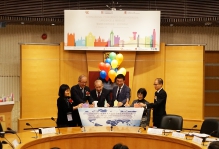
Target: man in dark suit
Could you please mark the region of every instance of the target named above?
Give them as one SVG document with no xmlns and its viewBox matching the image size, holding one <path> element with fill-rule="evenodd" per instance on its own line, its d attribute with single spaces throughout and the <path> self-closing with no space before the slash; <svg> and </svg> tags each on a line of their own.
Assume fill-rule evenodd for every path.
<svg viewBox="0 0 219 149">
<path fill-rule="evenodd" d="M 96 80 L 94 83 L 95 89 L 91 91 L 91 93 L 90 94 L 94 101 L 98 101 L 97 105 L 98 107 L 102 107 L 106 106 L 109 107 L 111 102 L 110 97 L 110 91 L 104 88 L 103 89 L 103 84 L 101 80 Z M 105 102 L 106 100 L 106 104 L 105 106 Z"/>
<path fill-rule="evenodd" d="M 122 107 L 126 104 L 128 98 L 129 101 L 130 97 L 130 89 L 127 85 L 123 84 L 125 83 L 125 76 L 122 74 L 118 74 L 115 79 L 117 86 L 114 87 L 112 93 L 112 101 L 111 106 L 115 106 Z M 117 105 L 114 105 L 115 100 L 119 102 L 118 103 Z"/>
<path fill-rule="evenodd" d="M 154 86 L 156 91 L 155 94 L 154 99 L 154 103 L 147 104 L 147 108 L 153 108 L 153 126 L 154 126 L 159 128 L 161 123 L 161 120 L 164 115 L 166 115 L 166 104 L 167 94 L 163 88 L 162 89 L 163 84 L 163 80 L 160 78 L 156 78 L 154 82 Z"/>
<path fill-rule="evenodd" d="M 77 106 L 79 104 L 84 103 L 82 104 L 86 103 L 89 103 L 89 106 L 92 107 L 93 107 L 93 100 L 91 96 L 90 95 L 90 90 L 88 86 L 86 86 L 87 81 L 87 77 L 83 75 L 80 75 L 78 79 L 78 84 L 73 86 L 72 85 L 71 92 L 71 98 L 73 101 L 73 106 Z M 78 111 L 79 110 L 74 110 L 73 117 L 76 119 L 75 123 L 76 122 L 78 126 L 82 126 Z"/>
</svg>

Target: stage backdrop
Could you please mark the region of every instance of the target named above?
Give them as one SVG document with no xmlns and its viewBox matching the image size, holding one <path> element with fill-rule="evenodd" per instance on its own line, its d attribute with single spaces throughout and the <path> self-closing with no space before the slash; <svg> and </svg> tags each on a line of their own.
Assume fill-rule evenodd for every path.
<svg viewBox="0 0 219 149">
<path fill-rule="evenodd" d="M 160 51 L 160 11 L 122 11 L 100 10 L 65 10 L 64 33 L 64 50 L 94 50 L 117 51 L 121 50 L 132 51 Z"/>
</svg>

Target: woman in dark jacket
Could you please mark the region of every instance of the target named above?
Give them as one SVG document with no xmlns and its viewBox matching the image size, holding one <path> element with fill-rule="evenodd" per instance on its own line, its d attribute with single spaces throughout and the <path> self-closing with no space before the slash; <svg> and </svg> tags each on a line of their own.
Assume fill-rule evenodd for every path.
<svg viewBox="0 0 219 149">
<path fill-rule="evenodd" d="M 70 97 L 70 87 L 68 85 L 64 84 L 62 84 L 59 89 L 59 98 L 57 100 L 58 115 L 57 119 L 57 123 L 58 127 L 71 127 L 76 126 L 75 121 L 74 123 L 74 118 L 72 112 L 73 114 L 73 110 L 77 110 L 76 109 L 81 107 L 82 105 L 80 104 L 76 106 L 73 106 L 73 101 Z"/>
</svg>

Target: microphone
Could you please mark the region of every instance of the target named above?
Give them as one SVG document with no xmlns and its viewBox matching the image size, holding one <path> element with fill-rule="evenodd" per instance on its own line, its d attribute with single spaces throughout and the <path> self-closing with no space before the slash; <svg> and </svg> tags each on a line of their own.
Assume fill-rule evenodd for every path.
<svg viewBox="0 0 219 149">
<path fill-rule="evenodd" d="M 31 138 L 38 138 L 37 134 L 34 128 L 28 123 L 26 123 L 26 125 L 31 127 L 35 133 L 37 135 L 34 137 Z"/>
<path fill-rule="evenodd" d="M 191 132 L 191 131 L 198 126 L 196 125 L 194 125 L 189 131 L 186 135 L 186 140 L 188 135 L 189 137 Z"/>
<path fill-rule="evenodd" d="M 164 129 L 164 135 L 166 135 L 166 131 L 165 130 L 169 128 L 170 123 L 172 120 L 172 118 L 169 118 L 168 123 L 166 129 Z"/>
<path fill-rule="evenodd" d="M 2 141 L 2 144 L 9 144 L 12 148 L 13 149 L 14 149 L 14 146 L 10 143 L 11 142 L 7 140 L 9 139 L 5 138 L 5 132 L 0 132 L 0 137 L 5 139 L 7 141 Z"/>
<path fill-rule="evenodd" d="M 212 135 L 216 135 L 217 132 L 218 134 L 218 130 L 216 130 L 212 131 L 209 135 L 214 137 L 216 137 Z"/>
<path fill-rule="evenodd" d="M 113 131 L 113 126 L 111 125 L 110 129 L 111 127 L 111 131 Z"/>
<path fill-rule="evenodd" d="M 16 131 L 15 131 L 8 127 L 7 130 L 10 131 L 11 131 L 11 133 L 16 135 L 18 137 L 20 142 L 18 143 L 21 144 L 21 140 L 19 136 L 17 135 Z"/>
<path fill-rule="evenodd" d="M 58 128 L 58 133 L 56 134 L 60 134 L 60 130 L 54 118 L 52 116 L 51 119 L 52 120 L 56 123 L 56 127 Z"/>
</svg>

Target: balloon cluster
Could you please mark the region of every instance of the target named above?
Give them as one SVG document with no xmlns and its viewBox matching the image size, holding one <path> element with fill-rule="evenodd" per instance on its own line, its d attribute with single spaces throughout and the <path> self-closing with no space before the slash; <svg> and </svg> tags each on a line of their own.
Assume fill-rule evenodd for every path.
<svg viewBox="0 0 219 149">
<path fill-rule="evenodd" d="M 100 62 L 99 65 L 100 73 L 100 77 L 101 79 L 105 79 L 107 82 L 110 78 L 113 83 L 115 79 L 115 77 L 119 74 L 123 74 L 125 77 L 126 73 L 126 69 L 122 67 L 123 68 L 118 69 L 118 68 L 122 62 L 123 60 L 123 55 L 121 53 L 117 54 L 115 52 L 111 52 L 109 55 L 109 57 L 104 61 L 106 62 Z"/>
</svg>

